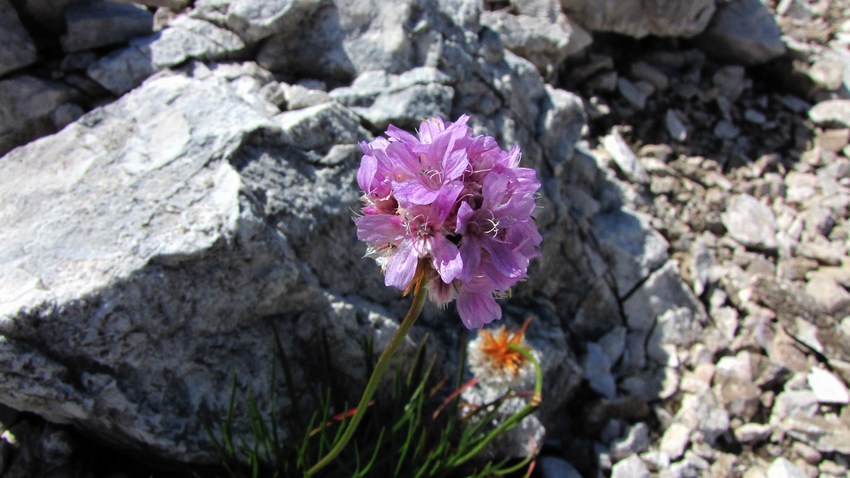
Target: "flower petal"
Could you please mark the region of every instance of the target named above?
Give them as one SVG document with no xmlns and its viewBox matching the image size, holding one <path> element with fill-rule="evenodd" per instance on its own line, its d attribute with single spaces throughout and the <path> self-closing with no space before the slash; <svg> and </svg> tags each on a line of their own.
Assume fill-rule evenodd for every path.
<svg viewBox="0 0 850 478">
<path fill-rule="evenodd" d="M 446 238 L 441 236 L 435 236 L 433 240 L 431 252 L 433 266 L 445 283 L 450 283 L 459 276 L 463 269 L 463 261 L 457 246 Z"/>
<path fill-rule="evenodd" d="M 457 310 L 464 325 L 469 329 L 476 329 L 501 318 L 501 308 L 493 298 L 491 292 L 477 288 L 463 287 L 460 291 L 457 298 Z"/>
<path fill-rule="evenodd" d="M 418 143 L 419 141 L 416 137 L 408 132 L 403 130 L 393 125 L 391 123 L 386 131 L 386 135 L 390 138 L 392 138 L 400 142 L 409 143 Z"/>
<path fill-rule="evenodd" d="M 420 205 L 428 205 L 432 203 L 436 200 L 440 193 L 440 189 L 432 189 L 424 185 L 416 179 L 411 179 L 403 182 L 393 184 L 394 194 L 400 205 L 405 208 L 409 208 Z"/>
<path fill-rule="evenodd" d="M 373 188 L 372 185 L 378 168 L 377 163 L 377 159 L 371 155 L 364 155 L 361 160 L 361 164 L 358 170 L 357 177 L 358 185 L 367 195 L 371 194 Z"/>
<path fill-rule="evenodd" d="M 401 217 L 393 214 L 374 214 L 358 217 L 354 219 L 357 229 L 357 236 L 359 240 L 369 243 L 380 244 L 384 244 L 388 243 L 396 245 L 403 240 L 405 233 L 405 229 Z"/>
<path fill-rule="evenodd" d="M 469 281 L 476 275 L 481 275 L 478 269 L 481 261 L 481 246 L 478 240 L 471 236 L 467 236 L 462 239 L 459 249 L 463 263 L 463 269 L 460 278 L 463 281 Z"/>
<path fill-rule="evenodd" d="M 463 235 L 467 233 L 467 227 L 475 211 L 472 208 L 467 202 L 462 202 L 459 207 L 457 212 L 456 229 L 456 233 Z"/>
<path fill-rule="evenodd" d="M 414 278 L 418 261 L 418 257 L 412 245 L 411 241 L 403 241 L 390 259 L 386 267 L 385 280 L 385 285 L 396 287 L 400 289 L 405 290 Z"/>
</svg>

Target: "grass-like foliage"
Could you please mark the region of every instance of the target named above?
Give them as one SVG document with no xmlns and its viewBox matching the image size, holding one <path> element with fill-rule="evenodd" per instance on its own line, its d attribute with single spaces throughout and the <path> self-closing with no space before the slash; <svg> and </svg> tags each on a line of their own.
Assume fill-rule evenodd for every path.
<svg viewBox="0 0 850 478">
<path fill-rule="evenodd" d="M 322 477 L 467 477 L 522 476 L 533 467 L 533 455 L 522 460 L 514 459 L 484 460 L 481 453 L 499 435 L 514 427 L 540 403 L 533 398 L 527 408 L 501 422 L 499 410 L 503 399 L 517 395 L 511 392 L 493 403 L 463 413 L 459 412 L 460 390 L 463 385 L 463 367 L 454 379 L 434 377 L 435 357 L 428 356 L 427 338 L 420 343 L 412 360 L 395 370 L 372 402 L 352 440 L 332 463 L 313 476 Z M 291 406 L 291 418 L 285 419 L 292 437 L 283 444 L 280 428 L 283 418 L 274 412 L 264 414 L 257 405 L 257 399 L 249 393 L 243 395 L 244 411 L 251 425 L 250 436 L 235 436 L 233 430 L 237 399 L 240 395 L 234 376 L 228 414 L 215 430 L 208 433 L 218 450 L 226 474 L 232 477 L 301 477 L 335 445 L 353 414 L 353 408 L 344 401 L 346 395 L 330 377 L 316 377 L 307 385 L 318 408 L 305 414 L 299 408 L 302 397 L 297 396 L 290 365 L 278 339 L 278 353 Z M 365 364 L 374 365 L 372 343 L 363 346 Z M 320 360 L 328 366 L 327 347 L 323 342 Z M 272 395 L 271 404 L 279 401 Z"/>
</svg>

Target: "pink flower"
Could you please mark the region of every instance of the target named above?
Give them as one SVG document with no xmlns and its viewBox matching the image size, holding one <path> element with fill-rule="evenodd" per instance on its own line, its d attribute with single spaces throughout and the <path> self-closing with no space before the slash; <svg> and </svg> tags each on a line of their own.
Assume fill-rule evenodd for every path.
<svg viewBox="0 0 850 478">
<path fill-rule="evenodd" d="M 391 125 L 383 137 L 361 144 L 363 155 L 357 177 L 358 183 L 364 193 L 362 215 L 355 219 L 359 239 L 367 243 L 367 256 L 374 258 L 384 269 L 386 285 L 406 289 L 413 280 L 419 261 L 424 259 L 430 267 L 426 277 L 428 290 L 433 301 L 443 306 L 455 299 L 462 322 L 469 328 L 478 328 L 501 317 L 501 309 L 495 299 L 525 277 L 530 260 L 537 256 L 541 237 L 531 216 L 535 206 L 535 195 L 540 186 L 533 169 L 518 167 L 521 151 L 515 147 L 509 151 L 502 150 L 491 136 L 472 136 L 465 114 L 453 123 L 434 118 L 422 122 L 416 136 Z"/>
</svg>

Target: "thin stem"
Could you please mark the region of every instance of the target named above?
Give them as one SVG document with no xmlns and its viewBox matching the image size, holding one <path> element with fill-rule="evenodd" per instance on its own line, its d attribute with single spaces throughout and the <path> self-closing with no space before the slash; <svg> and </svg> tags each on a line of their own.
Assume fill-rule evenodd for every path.
<svg viewBox="0 0 850 478">
<path fill-rule="evenodd" d="M 542 382 L 543 380 L 542 369 L 539 362 L 529 350 L 517 344 L 509 344 L 509 348 L 518 352 L 531 362 L 535 369 L 535 387 L 534 394 L 529 402 L 518 412 L 506 420 L 497 427 L 489 432 L 472 450 L 460 457 L 452 460 L 451 466 L 456 467 L 466 462 L 478 454 L 498 436 L 514 427 L 522 420 L 533 412 L 542 402 Z"/>
<path fill-rule="evenodd" d="M 333 461 L 345 447 L 352 437 L 372 399 L 395 351 L 402 342 L 422 312 L 427 294 L 427 287 L 421 287 L 421 278 L 417 278 L 417 282 L 414 291 L 413 301 L 410 308 L 390 342 L 380 356 L 373 372 L 367 384 L 354 415 L 347 426 L 341 438 L 324 457 L 306 472 L 306 476 L 312 476 Z"/>
</svg>

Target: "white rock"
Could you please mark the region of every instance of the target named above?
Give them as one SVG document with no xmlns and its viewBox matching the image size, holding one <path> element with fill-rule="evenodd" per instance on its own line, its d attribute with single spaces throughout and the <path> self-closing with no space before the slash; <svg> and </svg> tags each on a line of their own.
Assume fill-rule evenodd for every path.
<svg viewBox="0 0 850 478">
<path fill-rule="evenodd" d="M 812 297 L 826 311 L 834 316 L 841 317 L 850 312 L 850 293 L 845 288 L 838 284 L 836 280 L 823 274 L 815 274 L 807 283 L 805 289 L 806 293 Z"/>
<path fill-rule="evenodd" d="M 777 246 L 776 237 L 776 220 L 770 208 L 748 194 L 741 194 L 731 198 L 721 219 L 729 234 L 738 242 L 745 246 L 770 250 L 775 250 Z"/>
<path fill-rule="evenodd" d="M 639 422 L 628 429 L 626 436 L 611 443 L 611 454 L 613 459 L 617 461 L 621 460 L 626 457 L 633 454 L 639 454 L 647 450 L 650 444 L 649 428 L 645 422 Z"/>
<path fill-rule="evenodd" d="M 644 184 L 648 181 L 647 175 L 638 161 L 636 156 L 624 139 L 617 128 L 614 128 L 611 133 L 603 137 L 601 141 L 603 146 L 609 153 L 620 171 L 631 181 Z"/>
<path fill-rule="evenodd" d="M 808 116 L 812 121 L 821 126 L 837 125 L 843 127 L 850 127 L 850 100 L 844 99 L 837 99 L 833 100 L 826 100 L 818 103 L 809 110 Z"/>
<path fill-rule="evenodd" d="M 845 404 L 850 403 L 850 395 L 847 388 L 841 380 L 833 374 L 816 366 L 807 376 L 809 386 L 817 399 L 819 403 L 828 403 Z"/>
<path fill-rule="evenodd" d="M 798 467 L 785 458 L 781 457 L 777 457 L 772 463 L 767 472 L 767 478 L 809 478 Z"/>
<path fill-rule="evenodd" d="M 690 441 L 691 430 L 686 426 L 678 422 L 674 422 L 664 433 L 661 439 L 660 446 L 660 450 L 669 456 L 671 460 L 675 460 L 683 455 Z"/>
<path fill-rule="evenodd" d="M 630 455 L 629 457 L 614 464 L 612 469 L 611 478 L 649 478 L 650 475 L 649 470 L 644 462 L 636 455 Z"/>
<path fill-rule="evenodd" d="M 772 428 L 769 424 L 751 423 L 747 423 L 738 427 L 734 430 L 734 434 L 737 440 L 742 443 L 745 444 L 753 443 L 765 440 L 772 434 Z"/>
</svg>

